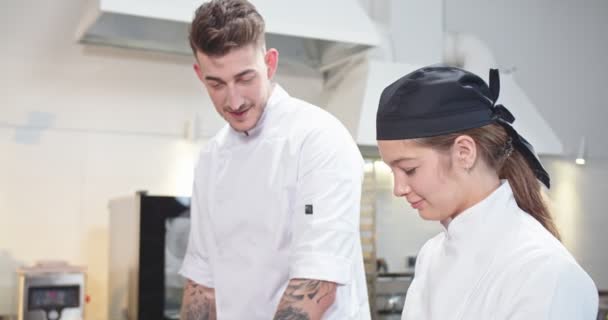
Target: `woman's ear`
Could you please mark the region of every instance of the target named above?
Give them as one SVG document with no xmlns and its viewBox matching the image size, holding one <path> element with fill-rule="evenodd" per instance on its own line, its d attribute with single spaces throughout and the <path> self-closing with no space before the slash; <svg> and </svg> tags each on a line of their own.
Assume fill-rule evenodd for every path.
<svg viewBox="0 0 608 320">
<path fill-rule="evenodd" d="M 477 158 L 477 146 L 473 138 L 467 135 L 461 135 L 456 138 L 453 145 L 452 149 L 453 163 L 459 167 L 468 171 L 475 165 Z"/>
</svg>

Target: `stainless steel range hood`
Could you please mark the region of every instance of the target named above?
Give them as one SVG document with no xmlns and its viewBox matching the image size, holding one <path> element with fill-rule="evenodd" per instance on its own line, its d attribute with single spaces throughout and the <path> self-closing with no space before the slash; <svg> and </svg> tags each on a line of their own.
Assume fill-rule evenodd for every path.
<svg viewBox="0 0 608 320">
<path fill-rule="evenodd" d="M 306 65 L 318 69 L 323 69 L 341 62 L 378 44 L 379 38 L 370 19 L 356 0 L 334 0 L 330 1 L 314 0 L 283 1 L 273 0 L 251 0 L 265 18 L 266 24 L 268 46 L 278 48 L 281 53 L 282 61 Z M 204 1 L 182 0 L 89 0 L 77 31 L 77 38 L 81 43 L 115 46 L 188 55 L 192 54 L 187 39 L 187 31 L 195 10 Z"/>
</svg>

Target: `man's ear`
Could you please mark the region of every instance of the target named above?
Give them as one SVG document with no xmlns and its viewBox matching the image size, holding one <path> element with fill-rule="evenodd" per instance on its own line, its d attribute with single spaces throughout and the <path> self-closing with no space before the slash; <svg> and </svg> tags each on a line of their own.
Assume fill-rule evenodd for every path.
<svg viewBox="0 0 608 320">
<path fill-rule="evenodd" d="M 197 76 L 202 83 L 203 81 L 203 77 L 200 65 L 196 62 L 193 64 L 193 68 Z"/>
<path fill-rule="evenodd" d="M 276 72 L 278 66 L 279 54 L 278 50 L 274 48 L 271 48 L 266 51 L 264 59 L 267 67 L 267 75 L 268 79 L 272 79 L 274 76 Z"/>
<path fill-rule="evenodd" d="M 452 152 L 453 162 L 459 167 L 468 171 L 475 165 L 477 158 L 477 146 L 474 139 L 467 135 L 461 135 L 456 138 L 452 147 Z"/>
</svg>

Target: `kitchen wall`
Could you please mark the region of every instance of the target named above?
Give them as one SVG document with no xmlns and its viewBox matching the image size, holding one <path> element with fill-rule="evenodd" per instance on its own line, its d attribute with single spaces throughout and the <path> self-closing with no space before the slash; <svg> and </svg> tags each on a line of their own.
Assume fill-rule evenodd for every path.
<svg viewBox="0 0 608 320">
<path fill-rule="evenodd" d="M 189 59 L 111 49 L 86 48 L 75 44 L 72 37 L 81 9 L 79 1 L 50 2 L 20 1 L 2 1 L 0 24 L 2 58 L 0 62 L 0 179 L 0 264 L 9 271 L 16 264 L 30 264 L 40 259 L 63 260 L 88 267 L 88 292 L 92 298 L 87 310 L 91 319 L 106 319 L 107 293 L 107 201 L 111 198 L 144 189 L 157 194 L 188 194 L 194 158 L 199 145 L 183 138 L 182 132 L 186 121 L 192 118 L 198 108 L 210 108 L 191 71 Z M 0 313 L 14 313 L 14 272 L 0 273 L 4 287 L 0 288 Z"/>
<path fill-rule="evenodd" d="M 108 55 L 87 55 L 80 47 L 71 46 L 71 57 L 65 61 L 56 61 L 42 57 L 10 65 L 9 72 L 3 74 L 0 92 L 2 108 L 0 134 L 0 211 L 0 249 L 8 259 L 30 264 L 39 259 L 59 259 L 88 267 L 88 291 L 92 299 L 88 310 L 92 319 L 105 319 L 107 268 L 107 201 L 111 198 L 144 189 L 156 194 L 188 194 L 192 175 L 191 170 L 198 145 L 183 138 L 180 133 L 183 125 L 196 107 L 206 107 L 187 65 L 174 64 L 169 61 L 107 50 Z M 2 273 L 0 277 L 11 278 L 11 273 Z M 1 288 L 0 294 L 10 295 Z"/>
<path fill-rule="evenodd" d="M 561 157 L 544 157 L 543 161 L 552 178 L 552 187 L 549 193 L 551 208 L 562 236 L 562 240 L 566 247 L 570 250 L 581 265 L 591 276 L 599 289 L 606 290 L 608 286 L 608 253 L 605 249 L 605 245 L 608 241 L 608 218 L 606 200 L 608 173 L 608 158 L 597 157 L 588 159 L 585 166 L 576 165 L 573 158 Z"/>
</svg>

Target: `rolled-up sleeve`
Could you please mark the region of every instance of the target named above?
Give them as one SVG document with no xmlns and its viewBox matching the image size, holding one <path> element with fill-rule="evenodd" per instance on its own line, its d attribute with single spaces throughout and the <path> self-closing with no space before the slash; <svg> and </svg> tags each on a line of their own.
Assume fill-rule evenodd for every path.
<svg viewBox="0 0 608 320">
<path fill-rule="evenodd" d="M 290 278 L 300 278 L 321 280 L 335 282 L 339 284 L 347 284 L 351 281 L 355 257 L 360 257 L 355 250 L 360 250 L 360 240 L 359 225 L 361 190 L 363 171 L 363 160 L 356 145 L 347 131 L 340 126 L 311 133 L 304 142 L 301 148 L 294 208 L 293 229 L 293 244 L 290 256 Z"/>
</svg>

